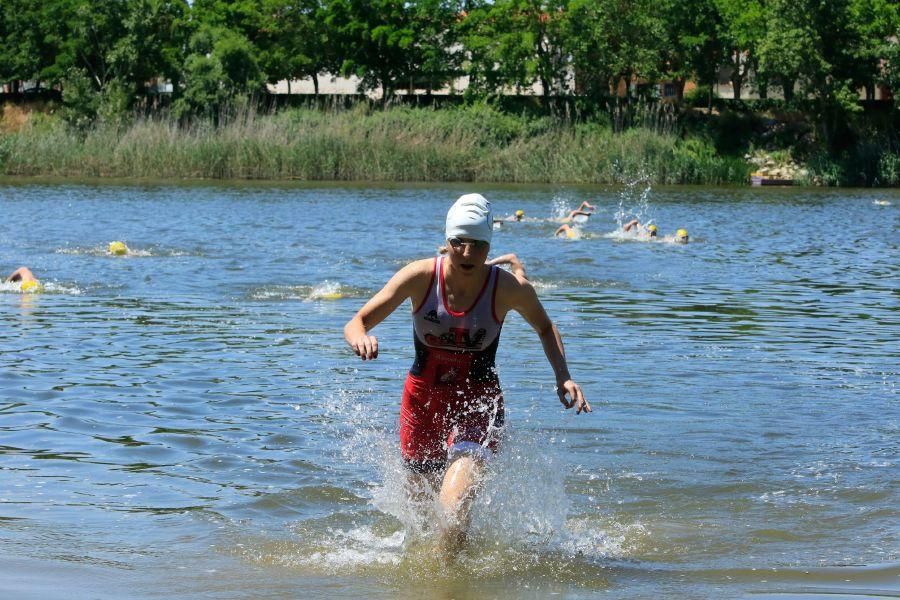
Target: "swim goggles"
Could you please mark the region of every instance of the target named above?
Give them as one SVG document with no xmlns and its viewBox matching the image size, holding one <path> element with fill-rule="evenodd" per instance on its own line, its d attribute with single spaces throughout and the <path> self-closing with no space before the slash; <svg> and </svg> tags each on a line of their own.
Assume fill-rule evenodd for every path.
<svg viewBox="0 0 900 600">
<path fill-rule="evenodd" d="M 447 240 L 449 244 L 454 250 L 458 250 L 464 246 L 467 246 L 477 250 L 481 250 L 485 249 L 489 246 L 489 242 L 481 240 L 464 240 L 454 237 Z"/>
</svg>

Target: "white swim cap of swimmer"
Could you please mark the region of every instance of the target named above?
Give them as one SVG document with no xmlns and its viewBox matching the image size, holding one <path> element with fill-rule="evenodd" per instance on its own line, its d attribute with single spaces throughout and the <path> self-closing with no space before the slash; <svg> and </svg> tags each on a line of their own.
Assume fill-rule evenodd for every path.
<svg viewBox="0 0 900 600">
<path fill-rule="evenodd" d="M 461 196 L 448 211 L 446 219 L 445 236 L 448 239 L 456 237 L 491 242 L 493 227 L 493 219 L 491 205 L 481 194 L 474 193 Z"/>
</svg>

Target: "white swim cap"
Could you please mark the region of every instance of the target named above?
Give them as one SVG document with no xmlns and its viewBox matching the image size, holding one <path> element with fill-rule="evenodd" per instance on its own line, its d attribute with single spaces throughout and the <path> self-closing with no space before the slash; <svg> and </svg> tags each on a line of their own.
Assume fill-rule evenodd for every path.
<svg viewBox="0 0 900 600">
<path fill-rule="evenodd" d="M 484 241 L 490 243 L 493 229 L 493 217 L 490 202 L 478 193 L 462 195 L 447 212 L 445 233 L 447 239 L 456 237 Z"/>
</svg>

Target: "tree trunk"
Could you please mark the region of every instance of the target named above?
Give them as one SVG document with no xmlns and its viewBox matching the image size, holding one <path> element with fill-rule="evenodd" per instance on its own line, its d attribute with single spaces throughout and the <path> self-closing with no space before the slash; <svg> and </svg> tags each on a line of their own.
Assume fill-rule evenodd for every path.
<svg viewBox="0 0 900 600">
<path fill-rule="evenodd" d="M 318 74 L 313 72 L 312 77 L 312 78 L 314 86 L 314 94 L 317 98 L 319 94 L 319 85 Z"/>
<path fill-rule="evenodd" d="M 734 69 L 731 76 L 731 80 L 733 91 L 733 100 L 741 100 L 741 90 L 744 78 L 744 75 L 740 68 L 739 63 Z"/>
<path fill-rule="evenodd" d="M 390 84 L 389 79 L 387 75 L 382 75 L 381 79 L 382 95 L 382 105 L 386 108 L 393 94 L 393 90 Z"/>
<path fill-rule="evenodd" d="M 675 91 L 677 104 L 681 104 L 683 102 L 684 94 L 684 90 L 686 82 L 686 78 L 676 78 L 674 81 Z"/>
<path fill-rule="evenodd" d="M 781 77 L 784 98 L 786 102 L 791 102 L 794 97 L 794 79 L 786 77 Z"/>
<path fill-rule="evenodd" d="M 741 54 L 739 50 L 735 50 L 732 54 L 733 58 L 732 62 L 733 66 L 733 71 L 730 79 L 732 84 L 734 100 L 741 100 L 741 90 L 744 78 L 744 73 L 742 70 Z"/>
</svg>

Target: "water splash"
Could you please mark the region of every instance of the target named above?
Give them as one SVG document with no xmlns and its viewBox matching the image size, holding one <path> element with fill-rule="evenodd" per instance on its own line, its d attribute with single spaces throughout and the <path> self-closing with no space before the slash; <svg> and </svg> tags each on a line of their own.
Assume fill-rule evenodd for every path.
<svg viewBox="0 0 900 600">
<path fill-rule="evenodd" d="M 343 298 L 342 287 L 339 282 L 333 282 L 326 280 L 314 286 L 310 291 L 308 299 L 311 300 L 334 300 Z"/>
<path fill-rule="evenodd" d="M 361 297 L 366 291 L 345 286 L 338 282 L 326 280 L 315 285 L 301 285 L 297 286 L 279 285 L 268 286 L 254 290 L 250 293 L 250 297 L 255 300 L 291 300 L 314 301 L 332 301 L 350 297 Z"/>
<path fill-rule="evenodd" d="M 531 283 L 533 287 L 539 294 L 546 291 L 558 289 L 560 287 L 558 282 L 538 279 L 530 279 Z"/>
<path fill-rule="evenodd" d="M 620 175 L 620 181 L 623 185 L 623 189 L 619 192 L 618 207 L 615 216 L 617 230 L 621 230 L 624 224 L 632 218 L 636 218 L 644 225 L 650 225 L 653 221 L 650 209 L 650 197 L 652 190 L 651 178 L 642 167 L 634 176 L 628 176 L 624 173 Z"/>
<path fill-rule="evenodd" d="M 39 292 L 22 292 L 20 282 L 0 282 L 0 293 L 21 294 L 25 293 L 32 294 L 48 294 L 71 295 L 80 295 L 84 293 L 84 290 L 74 285 L 70 285 L 54 282 L 41 281 L 41 287 Z"/>
<path fill-rule="evenodd" d="M 489 464 L 483 485 L 473 504 L 469 545 L 454 561 L 453 569 L 474 576 L 494 576 L 535 571 L 555 579 L 566 578 L 558 565 L 571 563 L 571 558 L 590 563 L 625 554 L 634 531 L 621 529 L 606 530 L 606 523 L 596 518 L 573 517 L 570 498 L 566 491 L 567 468 L 564 438 L 548 438 L 509 425 L 500 451 Z M 341 389 L 327 406 L 328 427 L 339 442 L 337 450 L 341 460 L 373 473 L 374 481 L 368 484 L 370 510 L 345 519 L 343 526 L 331 524 L 324 530 L 311 523 L 302 524 L 294 533 L 302 533 L 304 547 L 312 543 L 315 549 L 292 548 L 289 563 L 315 569 L 334 569 L 336 573 L 380 571 L 384 576 L 419 579 L 443 576 L 448 566 L 446 560 L 434 552 L 438 516 L 436 490 L 417 478 L 411 478 L 401 459 L 394 427 L 385 427 L 371 410 L 373 390 L 355 392 Z"/>
<path fill-rule="evenodd" d="M 109 252 L 108 244 L 99 246 L 79 247 L 72 247 L 56 248 L 55 254 L 86 256 L 97 256 L 119 258 L 139 257 L 180 256 L 188 256 L 192 254 L 179 250 L 168 250 L 155 248 L 151 249 L 141 249 L 128 247 L 127 254 L 120 255 L 116 255 Z"/>
<path fill-rule="evenodd" d="M 566 217 L 574 209 L 570 207 L 569 201 L 567 198 L 559 196 L 553 196 L 551 203 L 551 220 L 560 220 Z"/>
</svg>

